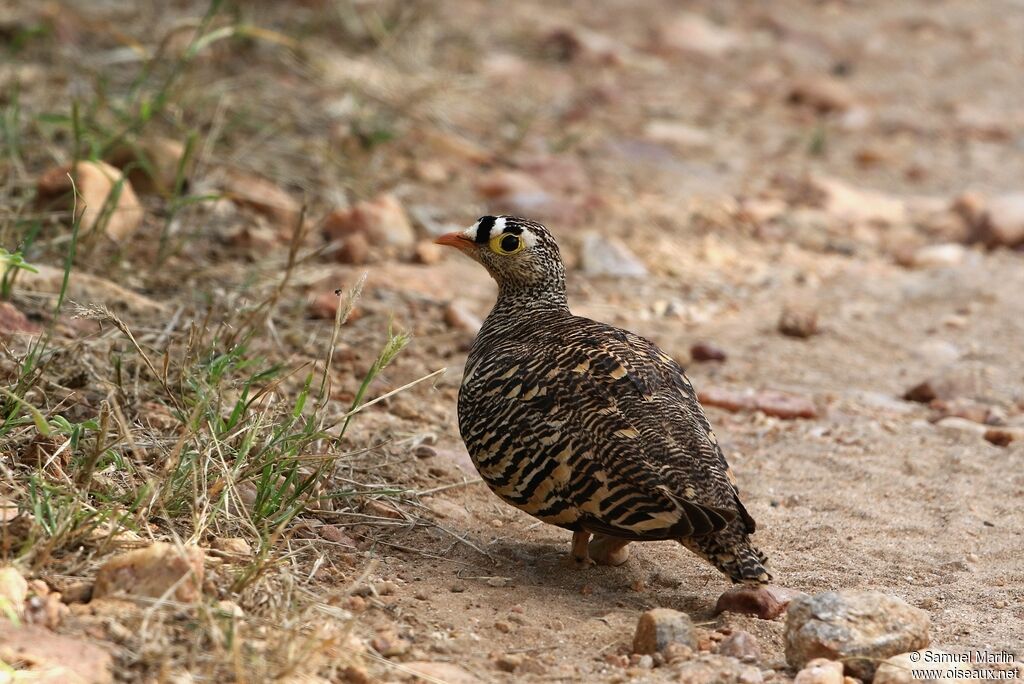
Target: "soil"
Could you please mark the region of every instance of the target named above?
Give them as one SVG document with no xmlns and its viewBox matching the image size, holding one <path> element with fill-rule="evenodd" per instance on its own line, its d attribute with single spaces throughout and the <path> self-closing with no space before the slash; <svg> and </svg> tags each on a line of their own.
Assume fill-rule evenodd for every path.
<svg viewBox="0 0 1024 684">
<path fill-rule="evenodd" d="M 302 35 L 323 69 L 310 76 L 269 47 L 259 47 L 251 72 L 226 55 L 201 66 L 195 84 L 231 77 L 233 89 L 280 81 L 282 91 L 252 103 L 253 117 L 277 106 L 295 126 L 280 135 L 226 138 L 196 174 L 198 181 L 223 158 L 272 178 L 322 215 L 340 195 L 356 200 L 392 191 L 414 217 L 419 240 L 493 211 L 514 210 L 544 220 L 559 239 L 567 259 L 572 310 L 646 335 L 685 365 L 695 387 L 786 391 L 814 401 L 818 417 L 783 421 L 760 412 L 707 408 L 778 584 L 803 591 L 880 590 L 929 612 L 933 648 L 1006 650 L 1021 658 L 1024 629 L 1024 437 L 998 447 L 974 431 L 935 422 L 939 408 L 901 398 L 908 389 L 929 378 L 949 378 L 957 396 L 996 409 L 1011 429 L 1024 430 L 1024 256 L 1019 250 L 966 245 L 960 258 L 939 267 L 909 268 L 906 255 L 927 244 L 964 243 L 969 230 L 951 206 L 967 190 L 986 197 L 1024 189 L 1024 6 L 1007 0 L 978 3 L 930 2 L 649 2 L 503 3 L 457 1 L 429 7 L 386 46 L 362 51 L 316 22 L 332 3 L 253 3 L 245 17 L 287 35 Z M 330 321 L 305 319 L 307 301 L 369 273 L 357 320 L 345 325 L 347 387 L 359 380 L 391 321 L 413 340 L 370 389 L 375 397 L 444 366 L 447 372 L 367 409 L 351 426 L 352 447 L 376 447 L 361 463 L 383 482 L 410 493 L 393 519 L 340 524 L 357 545 L 327 561 L 307 588 L 329 594 L 364 574 L 375 589 L 358 608 L 357 634 L 395 633 L 411 648 L 389 660 L 453 661 L 484 681 L 673 680 L 673 668 L 624 668 L 639 611 L 656 606 L 685 610 L 706 633 L 749 630 L 762 647 L 758 666 L 771 681 L 790 681 L 783 648 L 784 617 L 772 621 L 712 612 L 727 583 L 717 572 L 674 542 L 635 544 L 625 566 L 578 569 L 568 559 L 570 533 L 543 524 L 499 501 L 479 480 L 457 433 L 456 396 L 472 333 L 445 322 L 450 301 L 484 318 L 497 290 L 482 268 L 453 252 L 428 265 L 380 253 L 367 265 L 340 265 L 325 254 L 301 264 L 286 293 L 279 325 L 292 358 L 305 358 L 331 337 Z M 204 287 L 242 288 L 260 256 L 218 244 L 199 244 L 160 273 L 128 273 L 129 264 L 100 275 L 157 299 L 192 304 Z M 347 160 L 345 146 L 316 150 L 331 135 L 357 63 L 369 74 L 355 106 L 381 101 L 395 140 Z M 586 274 L 580 250 L 587 230 L 624 243 L 647 268 L 639 278 Z M 727 49 L 671 46 L 683 10 L 705 17 L 734 41 Z M 128 10 L 81 10 L 132 33 L 201 11 L 177 2 L 147 20 Z M 481 191 L 499 169 L 538 179 L 546 196 L 537 204 L 505 190 Z M 779 333 L 778 319 L 787 306 L 816 311 L 819 330 L 803 339 Z M 839 103 L 818 106 L 790 96 L 805 78 L 839 83 Z M 827 177 L 861 193 L 843 210 L 815 183 Z M 690 346 L 705 341 L 726 352 L 726 361 L 690 362 Z M 686 124 L 674 142 L 651 132 L 651 120 Z M 405 676 L 386 664 L 370 663 L 369 671 L 385 680 Z M 194 257 L 207 269 L 184 278 L 186 293 L 175 282 Z M 443 169 L 437 181 L 422 169 L 433 162 Z M 907 211 L 892 220 L 889 201 Z"/>
</svg>

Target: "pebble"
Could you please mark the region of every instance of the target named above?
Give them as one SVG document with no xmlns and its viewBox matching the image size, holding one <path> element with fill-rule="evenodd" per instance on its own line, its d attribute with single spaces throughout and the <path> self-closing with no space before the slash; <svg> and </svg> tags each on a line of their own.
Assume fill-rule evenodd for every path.
<svg viewBox="0 0 1024 684">
<path fill-rule="evenodd" d="M 226 194 L 236 204 L 247 207 L 270 218 L 280 231 L 289 233 L 295 229 L 301 212 L 300 204 L 289 194 L 272 181 L 255 175 L 237 170 L 232 170 L 227 172 L 223 180 L 223 186 Z"/>
<path fill-rule="evenodd" d="M 345 238 L 339 249 L 335 253 L 335 259 L 340 263 L 355 265 L 362 265 L 370 262 L 371 252 L 371 246 L 369 240 L 365 234 L 361 233 L 355 233 Z"/>
<path fill-rule="evenodd" d="M 759 669 L 753 666 L 741 663 L 731 658 L 705 653 L 701 653 L 676 663 L 670 663 L 674 671 L 672 681 L 684 684 L 707 684 L 713 682 L 717 684 L 761 684 L 764 679 Z"/>
<path fill-rule="evenodd" d="M 683 12 L 661 24 L 657 34 L 657 43 L 660 48 L 685 54 L 714 58 L 722 57 L 737 49 L 741 43 L 739 34 L 723 26 L 713 23 L 702 15 L 690 12 Z"/>
<path fill-rule="evenodd" d="M 457 300 L 451 302 L 445 307 L 444 316 L 445 322 L 450 328 L 471 333 L 475 335 L 480 329 L 482 325 L 482 320 L 472 312 L 466 302 Z"/>
<path fill-rule="evenodd" d="M 823 658 L 815 658 L 807 663 L 805 667 L 799 671 L 794 679 L 793 684 L 844 684 L 843 663 Z"/>
<path fill-rule="evenodd" d="M 646 125 L 644 131 L 644 137 L 653 142 L 666 143 L 682 151 L 701 151 L 709 149 L 713 146 L 713 140 L 711 136 L 706 130 L 692 126 L 683 122 L 664 120 L 652 120 Z"/>
<path fill-rule="evenodd" d="M 760 658 L 760 650 L 757 638 L 745 630 L 737 630 L 721 641 L 719 642 L 717 652 L 721 655 L 735 658 L 743 662 L 754 663 Z"/>
<path fill-rule="evenodd" d="M 808 338 L 818 333 L 818 315 L 816 310 L 804 307 L 787 307 L 782 310 L 777 326 L 779 332 L 786 336 L 798 338 Z"/>
<path fill-rule="evenodd" d="M 29 321 L 25 315 L 11 303 L 0 301 L 0 336 L 5 336 L 22 333 L 29 334 L 35 334 L 41 332 L 40 327 Z"/>
<path fill-rule="evenodd" d="M 694 650 L 697 646 L 697 638 L 694 626 L 689 616 L 685 613 L 671 609 L 663 608 L 656 608 L 643 613 L 638 620 L 633 640 L 633 652 L 640 654 L 651 654 L 664 651 L 670 644 L 682 644 Z"/>
<path fill-rule="evenodd" d="M 963 245 L 956 243 L 945 243 L 941 244 L 928 245 L 915 250 L 910 257 L 908 265 L 920 269 L 951 267 L 961 264 L 967 255 L 967 250 Z"/>
<path fill-rule="evenodd" d="M 814 402 L 809 398 L 791 393 L 772 390 L 763 390 L 754 395 L 754 407 L 767 415 L 787 420 L 798 419 L 812 419 L 818 417 L 818 411 Z"/>
<path fill-rule="evenodd" d="M 823 593 L 794 599 L 787 612 L 785 631 L 785 650 L 787 663 L 794 668 L 803 668 L 815 658 L 823 656 L 844 661 L 847 674 L 870 682 L 879 661 L 894 655 L 926 647 L 929 642 L 930 619 L 927 613 L 908 604 L 900 598 L 873 591 L 840 591 Z"/>
<path fill-rule="evenodd" d="M 727 360 L 727 355 L 725 351 L 709 342 L 697 342 L 690 347 L 690 356 L 693 361 L 698 362 L 705 362 L 712 361 L 721 362 Z"/>
<path fill-rule="evenodd" d="M 70 197 L 72 185 L 69 173 L 74 177 L 74 187 L 80 196 L 77 204 L 80 215 L 80 229 L 84 233 L 103 227 L 106 235 L 113 240 L 120 241 L 129 237 L 141 226 L 144 216 L 144 210 L 130 182 L 117 167 L 99 161 L 79 161 L 72 174 L 72 166 L 54 167 L 40 177 L 37 184 L 37 201 L 40 205 L 70 211 L 72 204 Z M 121 187 L 112 211 L 105 205 L 118 183 Z"/>
<path fill-rule="evenodd" d="M 326 216 L 320 228 L 327 238 L 333 240 L 346 240 L 357 234 L 361 234 L 367 242 L 368 246 L 401 254 L 412 251 L 416 243 L 416 235 L 409 218 L 401 204 L 392 194 L 382 194 L 372 199 L 359 202 L 350 207 L 336 209 Z"/>
<path fill-rule="evenodd" d="M 987 203 L 972 197 L 970 202 L 957 201 L 962 215 L 966 217 L 969 225 L 969 241 L 980 242 L 989 247 L 1015 247 L 1024 244 L 1024 191 L 992 197 Z"/>
<path fill-rule="evenodd" d="M 983 435 L 985 440 L 997 446 L 1004 447 L 1008 446 L 1016 440 L 1024 439 L 1024 429 L 1017 429 L 1001 427 L 994 427 L 986 430 Z"/>
<path fill-rule="evenodd" d="M 787 99 L 792 104 L 808 107 L 822 114 L 837 112 L 843 112 L 850 109 L 854 104 L 856 99 L 849 87 L 843 82 L 833 77 L 825 76 L 810 76 L 797 79 L 789 87 Z"/>
<path fill-rule="evenodd" d="M 108 159 L 111 164 L 127 171 L 129 180 L 138 192 L 170 196 L 174 191 L 186 146 L 181 141 L 162 137 L 146 137 L 127 144 L 121 144 L 112 151 Z M 191 170 L 191 163 L 182 169 L 183 179 L 187 180 Z"/>
<path fill-rule="evenodd" d="M 410 646 L 409 642 L 390 631 L 384 631 L 370 641 L 370 646 L 378 653 L 387 658 L 403 655 L 410 650 Z"/>
<path fill-rule="evenodd" d="M 253 552 L 250 544 L 246 539 L 239 537 L 229 537 L 227 538 L 215 538 L 212 543 L 212 548 L 229 554 L 246 557 L 251 556 Z"/>
<path fill-rule="evenodd" d="M 200 598 L 204 574 L 203 553 L 197 546 L 187 546 L 183 548 L 164 542 L 157 542 L 147 547 L 122 553 L 105 562 L 96 575 L 93 593 L 93 599 L 123 595 L 161 598 L 171 587 L 176 587 L 170 596 L 175 600 L 184 603 L 194 602 Z"/>
<path fill-rule="evenodd" d="M 645 277 L 648 272 L 646 267 L 629 249 L 625 244 L 618 239 L 601 235 L 592 231 L 583 234 L 582 244 L 580 250 L 580 266 L 583 273 L 592 276 Z"/>
<path fill-rule="evenodd" d="M 978 377 L 966 369 L 949 369 L 918 383 L 910 388 L 904 393 L 903 398 L 909 401 L 928 403 L 938 400 L 949 400 L 975 393 L 978 389 Z"/>
<path fill-rule="evenodd" d="M 441 261 L 443 255 L 443 251 L 442 247 L 429 240 L 423 240 L 416 243 L 414 254 L 414 261 L 419 264 L 432 265 Z"/>
<path fill-rule="evenodd" d="M 715 613 L 730 612 L 757 615 L 760 619 L 771 620 L 782 614 L 794 599 L 805 596 L 803 592 L 773 585 L 755 586 L 739 585 L 730 588 L 719 597 L 716 604 Z"/>
</svg>

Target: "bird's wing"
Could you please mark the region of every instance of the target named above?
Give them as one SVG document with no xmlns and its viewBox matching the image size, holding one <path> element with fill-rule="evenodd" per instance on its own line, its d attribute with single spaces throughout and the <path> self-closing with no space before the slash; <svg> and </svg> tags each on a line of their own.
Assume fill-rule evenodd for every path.
<svg viewBox="0 0 1024 684">
<path fill-rule="evenodd" d="M 584 320 L 571 337 L 547 344 L 543 339 L 504 346 L 488 355 L 485 372 L 471 377 L 459 399 L 494 417 L 494 423 L 475 427 L 488 433 L 475 435 L 473 426 L 465 425 L 463 434 L 485 478 L 502 498 L 543 519 L 556 520 L 563 510 L 572 509 L 581 513 L 577 523 L 588 530 L 631 539 L 662 539 L 704 535 L 724 529 L 734 518 L 750 519 L 740 505 L 725 464 L 691 386 L 677 365 L 647 340 L 614 328 Z"/>
</svg>

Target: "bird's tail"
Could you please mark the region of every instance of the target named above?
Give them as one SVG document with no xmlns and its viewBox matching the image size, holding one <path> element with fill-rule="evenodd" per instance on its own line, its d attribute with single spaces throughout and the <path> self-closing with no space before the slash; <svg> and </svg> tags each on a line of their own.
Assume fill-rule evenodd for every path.
<svg viewBox="0 0 1024 684">
<path fill-rule="evenodd" d="M 725 530 L 711 535 L 679 539 L 681 543 L 693 552 L 707 560 L 735 583 L 766 584 L 771 582 L 772 576 L 766 566 L 768 560 L 765 554 L 752 545 L 747 534 L 731 526 Z"/>
</svg>

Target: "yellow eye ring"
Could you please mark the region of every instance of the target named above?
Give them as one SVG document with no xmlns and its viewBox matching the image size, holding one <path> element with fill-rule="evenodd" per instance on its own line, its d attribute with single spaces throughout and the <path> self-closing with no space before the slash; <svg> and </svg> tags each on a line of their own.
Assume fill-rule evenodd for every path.
<svg viewBox="0 0 1024 684">
<path fill-rule="evenodd" d="M 509 255 L 517 253 L 521 251 L 525 248 L 525 242 L 520 235 L 509 233 L 502 233 L 490 239 L 489 244 L 491 251 L 497 254 L 504 255 Z"/>
</svg>

